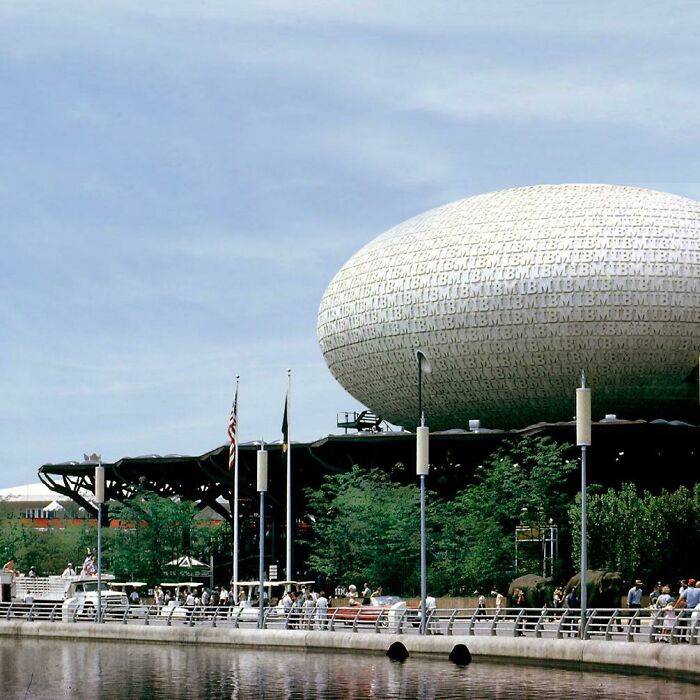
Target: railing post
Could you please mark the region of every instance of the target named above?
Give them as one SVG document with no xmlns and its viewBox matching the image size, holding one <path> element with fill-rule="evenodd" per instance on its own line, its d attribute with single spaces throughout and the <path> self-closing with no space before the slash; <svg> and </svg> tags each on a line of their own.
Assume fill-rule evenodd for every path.
<svg viewBox="0 0 700 700">
<path fill-rule="evenodd" d="M 521 619 L 525 613 L 525 609 L 521 609 L 518 614 L 515 621 L 513 632 L 513 637 L 521 636 L 525 636 L 520 630 Z"/>
<path fill-rule="evenodd" d="M 633 631 L 635 627 L 635 623 L 642 608 L 636 608 L 631 618 L 630 618 L 626 635 L 626 642 L 634 641 L 633 636 Z"/>
<path fill-rule="evenodd" d="M 545 613 L 544 607 L 541 611 L 540 615 L 535 626 L 535 638 L 542 638 L 542 629 Z"/>
<path fill-rule="evenodd" d="M 590 639 L 590 627 L 594 619 L 598 609 L 589 610 L 588 608 L 585 612 L 586 616 L 585 620 L 583 624 L 583 639 Z"/>
<path fill-rule="evenodd" d="M 353 620 L 353 632 L 357 632 L 357 626 L 361 609 L 362 608 L 358 608 L 358 609 Z"/>
<path fill-rule="evenodd" d="M 563 639 L 563 628 L 564 622 L 569 612 L 569 608 L 566 608 L 560 618 L 559 623 L 556 630 L 556 639 Z"/>
<path fill-rule="evenodd" d="M 612 615 L 608 620 L 605 631 L 604 637 L 606 641 L 612 641 L 612 636 L 611 629 L 620 612 L 620 609 L 615 609 Z"/>
<path fill-rule="evenodd" d="M 490 636 L 497 636 L 497 626 L 499 615 L 499 611 L 497 608 L 494 614 L 489 632 L 490 632 Z"/>
<path fill-rule="evenodd" d="M 457 614 L 457 609 L 454 609 L 451 614 L 448 620 L 446 632 L 447 636 L 452 636 L 453 630 L 454 620 Z M 476 612 L 472 617 L 469 625 L 467 634 L 472 636 L 473 623 Z"/>
<path fill-rule="evenodd" d="M 331 631 L 335 631 L 335 622 L 337 614 L 338 614 L 339 608 L 335 608 L 329 622 L 328 629 Z"/>
<path fill-rule="evenodd" d="M 648 642 L 653 644 L 656 640 L 655 636 L 655 631 L 657 627 L 657 624 L 663 610 L 657 609 L 651 623 L 650 628 Z"/>
</svg>

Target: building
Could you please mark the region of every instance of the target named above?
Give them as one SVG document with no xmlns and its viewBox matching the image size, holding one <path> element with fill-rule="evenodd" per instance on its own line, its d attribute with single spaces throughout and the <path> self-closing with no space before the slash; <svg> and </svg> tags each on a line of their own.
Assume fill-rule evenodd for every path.
<svg viewBox="0 0 700 700">
<path fill-rule="evenodd" d="M 500 191 L 461 200 L 421 214 L 385 232 L 358 251 L 337 273 L 322 298 L 318 318 L 318 339 L 330 371 L 348 392 L 378 415 L 397 425 L 412 427 L 418 424 L 416 350 L 422 350 L 432 371 L 423 378 L 423 405 L 428 426 L 437 429 L 466 428 L 471 418 L 490 428 L 521 428 L 536 422 L 570 420 L 574 412 L 574 390 L 584 369 L 593 392 L 593 416 L 601 419 L 608 413 L 627 419 L 698 420 L 698 354 L 700 350 L 700 202 L 646 189 L 607 185 L 547 185 Z"/>
</svg>

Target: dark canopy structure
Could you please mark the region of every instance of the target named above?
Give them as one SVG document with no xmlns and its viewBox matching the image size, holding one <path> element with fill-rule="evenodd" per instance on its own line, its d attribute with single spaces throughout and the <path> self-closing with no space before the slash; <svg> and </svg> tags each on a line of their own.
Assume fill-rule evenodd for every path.
<svg viewBox="0 0 700 700">
<path fill-rule="evenodd" d="M 652 491 L 694 485 L 700 472 L 700 427 L 681 422 L 604 420 L 594 424 L 588 463 L 588 482 L 611 486 L 629 481 Z M 310 443 L 292 443 L 292 506 L 294 523 L 294 561 L 300 563 L 295 569 L 297 576 L 309 575 L 302 567 L 307 558 L 302 535 L 306 526 L 305 488 L 318 486 L 326 475 L 349 471 L 353 465 L 384 470 L 401 483 L 415 483 L 415 434 L 407 432 L 360 432 L 353 434 L 328 436 Z M 228 446 L 220 446 L 200 456 L 152 455 L 124 458 L 112 463 L 105 463 L 106 501 L 122 502 L 143 488 L 164 496 L 194 500 L 202 509 L 209 507 L 229 524 L 233 518 L 233 473 L 228 470 Z M 448 499 L 476 477 L 479 465 L 506 442 L 529 436 L 547 437 L 571 445 L 570 458 L 578 459 L 573 422 L 535 424 L 523 430 L 446 431 L 431 433 L 429 489 Z M 239 519 L 241 574 L 253 576 L 257 565 L 258 494 L 255 490 L 257 443 L 240 444 Z M 286 457 L 280 444 L 269 444 L 269 489 L 266 501 L 266 551 L 271 564 L 283 558 L 285 549 Z M 69 496 L 91 513 L 97 514 L 90 495 L 94 492 L 94 463 L 67 462 L 59 464 L 44 464 L 39 470 L 40 481 L 56 492 Z M 573 493 L 579 488 L 578 473 L 571 473 L 569 487 Z M 103 511 L 103 522 L 109 522 L 109 514 Z"/>
<path fill-rule="evenodd" d="M 694 483 L 700 464 L 700 427 L 677 421 L 630 421 L 611 419 L 594 423 L 589 463 L 589 482 L 613 485 L 628 481 L 653 490 Z M 142 487 L 167 497 L 178 497 L 194 501 L 202 508 L 208 507 L 231 523 L 233 492 L 233 473 L 228 470 L 228 446 L 220 446 L 200 456 L 154 455 L 123 458 L 113 463 L 104 463 L 106 479 L 106 500 L 122 502 Z M 347 471 L 354 465 L 390 471 L 398 481 L 413 481 L 415 459 L 415 434 L 403 432 L 361 432 L 345 435 L 333 435 L 308 443 L 292 443 L 293 495 L 296 518 L 303 516 L 303 489 L 319 485 L 325 474 Z M 476 468 L 485 458 L 508 441 L 530 435 L 545 436 L 572 445 L 572 457 L 576 456 L 574 422 L 536 424 L 522 430 L 507 431 L 482 429 L 475 431 L 453 430 L 432 433 L 430 442 L 431 488 L 447 496 L 473 479 Z M 70 497 L 91 513 L 97 514 L 89 495 L 94 492 L 94 463 L 65 462 L 44 465 L 38 470 L 41 481 L 54 491 Z M 284 508 L 286 484 L 286 456 L 280 444 L 268 444 L 271 508 Z M 242 503 L 255 502 L 256 443 L 244 443 L 239 446 L 240 471 L 239 494 Z"/>
</svg>

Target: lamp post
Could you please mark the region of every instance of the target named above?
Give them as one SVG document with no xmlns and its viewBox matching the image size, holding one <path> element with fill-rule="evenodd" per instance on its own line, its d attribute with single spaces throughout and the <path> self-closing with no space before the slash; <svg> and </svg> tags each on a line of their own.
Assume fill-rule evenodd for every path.
<svg viewBox="0 0 700 700">
<path fill-rule="evenodd" d="M 105 497 L 105 473 L 101 461 L 101 456 L 97 455 L 98 461 L 98 465 L 95 469 L 95 500 L 97 504 L 98 512 L 98 530 L 97 563 L 97 623 L 101 623 L 102 617 L 101 592 L 101 564 L 102 542 L 101 530 L 102 528 L 102 507 Z"/>
<path fill-rule="evenodd" d="M 260 523 L 259 538 L 259 603 L 258 626 L 259 630 L 263 628 L 264 614 L 264 557 L 265 552 L 264 545 L 264 515 L 265 493 L 268 487 L 268 454 L 264 447 L 264 441 L 257 453 L 257 489 L 260 495 L 260 506 L 259 519 Z"/>
<path fill-rule="evenodd" d="M 590 389 L 586 387 L 585 371 L 581 370 L 581 387 L 576 390 L 576 444 L 581 447 L 581 567 L 580 598 L 581 616 L 579 630 L 579 637 L 584 640 L 585 636 L 587 600 L 586 572 L 587 566 L 587 449 L 591 444 L 591 394 Z"/>
<path fill-rule="evenodd" d="M 429 429 L 425 424 L 424 416 L 422 408 L 422 375 L 431 371 L 430 365 L 422 351 L 417 350 L 416 355 L 418 370 L 418 424 L 416 430 L 417 443 L 416 466 L 416 472 L 420 479 L 420 543 L 421 575 L 421 611 L 420 634 L 425 636 L 426 630 L 427 566 L 426 556 L 425 485 L 425 478 L 429 471 Z"/>
<path fill-rule="evenodd" d="M 210 584 L 210 591 L 213 590 L 214 584 L 214 544 L 213 539 L 210 538 L 209 564 L 210 570 L 209 582 Z"/>
</svg>

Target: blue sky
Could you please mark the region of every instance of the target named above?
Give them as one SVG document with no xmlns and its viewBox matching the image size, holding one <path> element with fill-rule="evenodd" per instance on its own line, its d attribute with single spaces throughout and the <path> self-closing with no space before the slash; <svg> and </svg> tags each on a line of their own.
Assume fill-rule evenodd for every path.
<svg viewBox="0 0 700 700">
<path fill-rule="evenodd" d="M 235 375 L 241 374 L 241 439 L 279 439 L 287 366 L 293 369 L 292 437 L 307 440 L 335 431 L 335 413 L 360 407 L 329 375 L 317 346 L 315 326 L 319 298 L 335 272 L 355 250 L 391 226 L 434 205 L 494 189 L 540 183 L 599 182 L 640 185 L 700 198 L 699 6 L 695 3 L 421 2 L 187 1 L 3 0 L 0 13 L 0 487 L 32 482 L 40 464 L 80 458 L 85 451 L 100 451 L 106 460 L 151 453 L 199 454 L 224 443 Z"/>
</svg>

